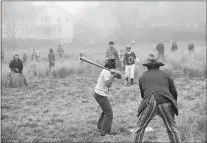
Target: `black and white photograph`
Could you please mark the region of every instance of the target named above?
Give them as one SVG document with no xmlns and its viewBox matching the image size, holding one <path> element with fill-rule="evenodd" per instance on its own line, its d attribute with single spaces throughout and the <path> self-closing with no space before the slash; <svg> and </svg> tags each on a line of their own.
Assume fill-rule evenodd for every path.
<svg viewBox="0 0 207 143">
<path fill-rule="evenodd" d="M 2 143 L 34 143 L 43 142 L 54 143 L 83 142 L 117 143 L 121 142 L 134 143 L 190 143 L 207 143 L 206 128 L 207 116 L 206 99 L 206 38 L 206 12 L 207 1 L 129 1 L 125 0 L 109 1 L 77 1 L 61 0 L 45 1 L 39 0 L 35 1 L 23 0 L 1 0 L 1 7 L 1 139 Z"/>
</svg>

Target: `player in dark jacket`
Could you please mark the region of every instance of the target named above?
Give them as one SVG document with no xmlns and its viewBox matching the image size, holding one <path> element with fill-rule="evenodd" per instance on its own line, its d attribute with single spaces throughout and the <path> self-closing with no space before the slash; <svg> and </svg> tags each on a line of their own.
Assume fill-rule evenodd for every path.
<svg viewBox="0 0 207 143">
<path fill-rule="evenodd" d="M 17 73 L 22 74 L 23 68 L 23 64 L 21 60 L 19 59 L 19 55 L 17 54 L 15 54 L 14 59 L 10 61 L 9 67 L 13 73 L 14 72 Z"/>
<path fill-rule="evenodd" d="M 164 44 L 160 41 L 156 47 L 156 49 L 158 53 L 158 60 L 161 56 L 164 61 Z"/>
<path fill-rule="evenodd" d="M 163 120 L 166 126 L 168 135 L 170 140 L 170 142 L 181 142 L 180 136 L 176 125 L 175 118 L 175 114 L 178 115 L 177 100 L 177 94 L 176 87 L 175 87 L 173 79 L 167 74 L 160 70 L 159 69 L 160 66 L 164 66 L 164 64 L 160 62 L 157 62 L 157 59 L 153 58 L 153 56 L 149 56 L 151 57 L 148 59 L 146 64 L 142 65 L 145 66 L 149 69 L 139 78 L 139 83 L 141 94 L 142 99 L 143 99 L 138 109 L 138 119 L 136 127 L 135 125 L 134 134 L 135 134 L 134 141 L 135 143 L 141 142 L 144 135 L 145 130 L 150 121 L 152 120 L 154 116 L 159 115 Z"/>
<path fill-rule="evenodd" d="M 117 50 L 114 46 L 114 42 L 112 41 L 110 41 L 109 44 L 109 48 L 107 50 L 106 55 L 106 59 L 115 59 L 116 63 L 116 67 L 119 67 L 119 55 Z"/>
</svg>

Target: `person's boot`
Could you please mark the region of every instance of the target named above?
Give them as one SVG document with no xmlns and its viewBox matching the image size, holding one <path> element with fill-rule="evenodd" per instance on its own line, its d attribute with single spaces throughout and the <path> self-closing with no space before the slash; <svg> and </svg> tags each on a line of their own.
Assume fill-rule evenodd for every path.
<svg viewBox="0 0 207 143">
<path fill-rule="evenodd" d="M 124 85 L 127 85 L 128 81 L 128 78 L 126 78 Z"/>
<path fill-rule="evenodd" d="M 133 85 L 133 78 L 131 78 L 131 85 Z"/>
</svg>

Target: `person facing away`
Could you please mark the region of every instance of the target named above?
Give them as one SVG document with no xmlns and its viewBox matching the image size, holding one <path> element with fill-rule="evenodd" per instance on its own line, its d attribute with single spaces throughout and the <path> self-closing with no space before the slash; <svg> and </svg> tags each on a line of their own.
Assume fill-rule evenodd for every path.
<svg viewBox="0 0 207 143">
<path fill-rule="evenodd" d="M 37 60 L 37 53 L 35 49 L 33 49 L 32 54 L 32 61 Z"/>
<path fill-rule="evenodd" d="M 191 54 L 194 50 L 194 45 L 191 41 L 188 46 L 188 52 Z"/>
<path fill-rule="evenodd" d="M 125 72 L 125 77 L 126 79 L 124 84 L 127 85 L 128 80 L 130 77 L 131 81 L 131 86 L 133 83 L 134 78 L 135 64 L 135 59 L 138 63 L 139 61 L 139 59 L 137 58 L 135 53 L 131 51 L 131 46 L 129 45 L 127 45 L 126 48 L 127 51 L 124 55 Z"/>
<path fill-rule="evenodd" d="M 28 57 L 26 53 L 24 51 L 23 56 L 23 63 L 26 63 L 28 59 Z"/>
<path fill-rule="evenodd" d="M 173 52 L 177 51 L 178 48 L 176 42 L 173 42 L 171 48 L 171 52 Z"/>
<path fill-rule="evenodd" d="M 170 142 L 181 142 L 180 136 L 178 130 L 175 120 L 175 114 L 178 115 L 177 98 L 177 93 L 175 85 L 173 79 L 167 74 L 159 69 L 160 67 L 165 65 L 159 61 L 158 63 L 156 58 L 150 57 L 147 61 L 143 66 L 146 66 L 148 70 L 139 78 L 139 84 L 141 95 L 142 100 L 138 109 L 138 120 L 136 125 L 134 129 L 134 138 L 133 142 L 138 143 L 142 142 L 145 130 L 147 126 L 153 118 L 154 116 L 159 115 L 162 119 L 167 129 L 167 131 Z"/>
<path fill-rule="evenodd" d="M 58 49 L 57 50 L 58 55 L 60 58 L 61 59 L 62 59 L 64 54 L 64 50 L 61 44 L 60 44 Z"/>
<path fill-rule="evenodd" d="M 119 56 L 118 52 L 114 46 L 114 42 L 112 41 L 110 41 L 109 44 L 109 48 L 107 50 L 106 55 L 106 59 L 115 59 L 116 61 L 116 67 L 120 66 L 119 65 Z"/>
<path fill-rule="evenodd" d="M 161 41 L 157 44 L 156 49 L 158 53 L 158 60 L 161 56 L 164 61 L 164 45 Z"/>
<path fill-rule="evenodd" d="M 23 64 L 21 60 L 20 61 L 19 56 L 20 55 L 16 54 L 13 56 L 13 60 L 10 61 L 9 67 L 11 70 L 11 72 L 22 74 L 23 68 Z"/>
<path fill-rule="evenodd" d="M 110 70 L 103 69 L 99 76 L 97 84 L 95 88 L 95 92 L 94 95 L 95 99 L 101 107 L 103 111 L 102 112 L 98 121 L 97 126 L 100 132 L 101 137 L 102 136 L 105 136 L 106 134 L 110 134 L 113 117 L 113 113 L 111 105 L 108 98 L 110 95 L 109 90 L 112 85 L 112 84 L 114 81 L 114 77 L 116 77 L 116 74 L 114 69 L 116 69 L 116 64 L 114 59 L 108 59 L 105 65 L 106 68 Z"/>
<path fill-rule="evenodd" d="M 50 48 L 50 53 L 48 54 L 49 66 L 50 71 L 52 67 L 53 69 L 55 65 L 55 55 L 52 48 L 51 50 Z"/>
</svg>

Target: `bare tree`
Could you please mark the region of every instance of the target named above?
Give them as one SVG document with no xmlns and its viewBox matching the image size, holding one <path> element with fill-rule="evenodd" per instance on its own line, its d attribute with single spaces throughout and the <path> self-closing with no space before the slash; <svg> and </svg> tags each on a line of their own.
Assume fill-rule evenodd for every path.
<svg viewBox="0 0 207 143">
<path fill-rule="evenodd" d="M 20 32 L 21 28 L 23 27 L 23 23 L 21 23 L 21 21 L 29 18 L 33 18 L 31 17 L 34 16 L 33 6 L 31 2 L 4 2 L 6 1 L 2 2 L 2 32 L 4 32 L 9 38 L 14 39 L 15 39 L 18 32 Z"/>
</svg>

